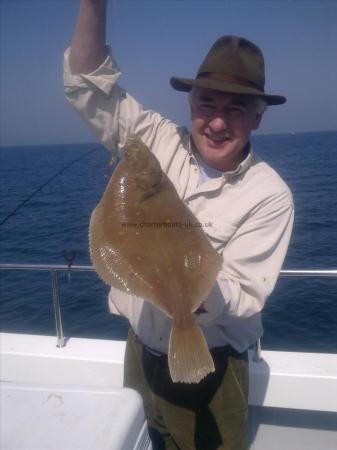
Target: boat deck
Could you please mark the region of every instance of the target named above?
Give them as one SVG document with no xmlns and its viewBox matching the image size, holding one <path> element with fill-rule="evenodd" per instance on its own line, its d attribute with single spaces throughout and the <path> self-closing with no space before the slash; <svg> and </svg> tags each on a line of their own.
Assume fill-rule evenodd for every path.
<svg viewBox="0 0 337 450">
<path fill-rule="evenodd" d="M 74 338 L 68 339 L 65 347 L 58 348 L 54 337 L 1 333 L 1 448 L 8 450 L 55 450 L 61 448 L 65 450 L 83 449 L 110 450 L 150 449 L 141 400 L 135 392 L 122 388 L 125 342 Z M 337 450 L 337 356 L 332 354 L 322 354 L 263 351 L 261 361 L 256 363 L 250 353 L 250 400 L 249 442 L 251 450 L 281 450 L 288 449 Z"/>
<path fill-rule="evenodd" d="M 5 413 L 2 419 L 2 426 L 3 434 L 1 440 L 3 449 L 23 450 L 76 449 L 87 450 L 98 449 L 102 450 L 121 449 L 141 449 L 149 441 L 141 398 L 135 391 L 121 388 L 112 388 L 84 387 L 80 388 L 58 385 L 25 384 L 2 382 L 1 387 L 2 395 L 1 408 Z"/>
</svg>

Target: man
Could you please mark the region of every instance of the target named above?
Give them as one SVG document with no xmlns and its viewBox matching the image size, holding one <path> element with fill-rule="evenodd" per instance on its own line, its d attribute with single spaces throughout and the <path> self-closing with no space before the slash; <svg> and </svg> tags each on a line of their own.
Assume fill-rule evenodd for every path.
<svg viewBox="0 0 337 450">
<path fill-rule="evenodd" d="M 212 245 L 223 257 L 223 264 L 213 290 L 196 313 L 196 320 L 202 329 L 214 360 L 216 370 L 197 385 L 174 383 L 170 379 L 167 363 L 170 320 L 160 311 L 143 299 L 133 297 L 111 288 L 109 301 L 111 312 L 126 316 L 131 324 L 125 359 L 125 385 L 138 390 L 142 395 L 154 449 L 229 449 L 238 450 L 246 448 L 246 435 L 248 380 L 247 350 L 262 334 L 261 311 L 274 286 L 288 247 L 293 221 L 293 202 L 289 189 L 276 172 L 254 154 L 250 142 L 250 133 L 257 129 L 267 106 L 285 103 L 285 97 L 264 94 L 264 65 L 262 53 L 252 42 L 235 36 L 225 36 L 217 40 L 204 60 L 195 79 L 170 78 L 173 88 L 190 93 L 192 131 L 174 124 L 152 111 L 144 111 L 141 105 L 117 84 L 119 72 L 105 45 L 106 0 L 81 0 L 80 11 L 71 47 L 65 54 L 65 91 L 67 97 L 106 147 L 117 153 L 122 149 L 129 135 L 137 134 L 156 156 L 162 168 L 173 182 L 179 194 L 201 223 L 211 222 L 211 226 L 204 229 Z"/>
</svg>

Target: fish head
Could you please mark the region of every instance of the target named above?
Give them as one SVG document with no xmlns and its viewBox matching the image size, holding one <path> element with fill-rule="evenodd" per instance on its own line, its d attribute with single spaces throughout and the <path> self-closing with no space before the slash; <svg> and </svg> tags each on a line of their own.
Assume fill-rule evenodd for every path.
<svg viewBox="0 0 337 450">
<path fill-rule="evenodd" d="M 125 161 L 128 171 L 134 180 L 138 189 L 142 190 L 146 194 L 152 195 L 159 186 L 163 178 L 163 174 L 158 160 L 150 151 L 146 145 L 136 136 L 132 136 L 128 140 L 124 149 Z"/>
</svg>

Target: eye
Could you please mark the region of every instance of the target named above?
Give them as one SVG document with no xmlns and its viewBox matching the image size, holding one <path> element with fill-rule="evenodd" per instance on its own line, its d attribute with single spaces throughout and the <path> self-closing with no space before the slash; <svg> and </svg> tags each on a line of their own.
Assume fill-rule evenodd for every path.
<svg viewBox="0 0 337 450">
<path fill-rule="evenodd" d="M 236 105 L 232 105 L 226 108 L 226 113 L 228 117 L 233 118 L 238 118 L 242 116 L 246 113 L 246 109 L 244 106 Z"/>
<path fill-rule="evenodd" d="M 237 111 L 244 112 L 245 110 L 246 109 L 242 106 L 236 105 L 232 105 L 234 106 L 230 106 L 229 109 L 231 111 Z"/>
<path fill-rule="evenodd" d="M 200 104 L 199 105 L 199 109 L 203 114 L 207 115 L 207 116 L 212 114 L 213 113 L 215 108 L 214 105 L 207 103 L 202 103 Z"/>
</svg>

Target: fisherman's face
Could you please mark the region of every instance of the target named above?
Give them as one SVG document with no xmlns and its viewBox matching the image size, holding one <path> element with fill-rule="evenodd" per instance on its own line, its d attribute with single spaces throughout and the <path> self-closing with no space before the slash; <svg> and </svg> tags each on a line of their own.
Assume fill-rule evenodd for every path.
<svg viewBox="0 0 337 450">
<path fill-rule="evenodd" d="M 227 94 L 216 90 L 200 88 L 195 88 L 190 98 L 192 127 L 192 135 L 194 144 L 204 161 L 210 166 L 218 170 L 227 171 L 235 170 L 238 165 L 246 156 L 246 150 L 252 130 L 256 130 L 260 123 L 263 113 L 257 113 L 255 103 L 246 96 L 231 94 Z"/>
</svg>

